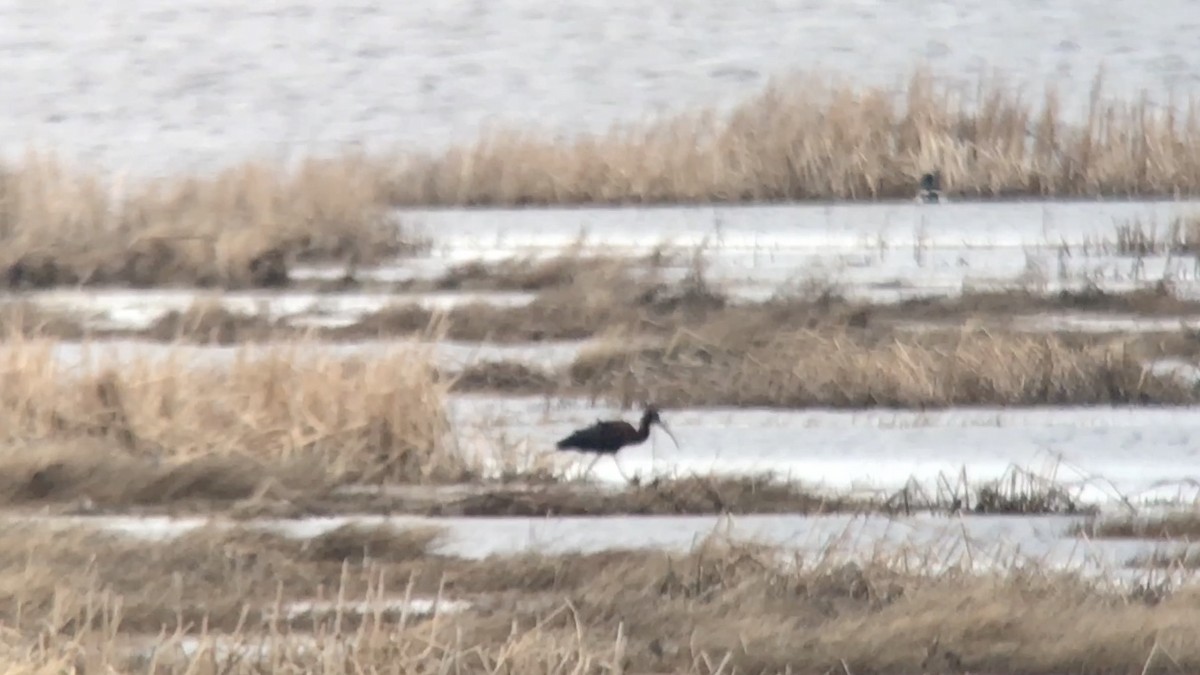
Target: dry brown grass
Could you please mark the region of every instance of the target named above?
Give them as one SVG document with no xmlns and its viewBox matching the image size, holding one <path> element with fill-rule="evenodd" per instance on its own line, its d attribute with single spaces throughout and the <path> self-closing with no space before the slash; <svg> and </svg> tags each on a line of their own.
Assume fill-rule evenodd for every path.
<svg viewBox="0 0 1200 675">
<path fill-rule="evenodd" d="M 897 335 L 839 329 L 762 333 L 754 325 L 721 323 L 702 332 L 684 331 L 657 345 L 629 348 L 618 339 L 583 352 L 569 368 L 572 381 L 580 391 L 630 404 L 637 400 L 651 400 L 662 406 L 728 405 L 782 407 L 943 407 L 955 405 L 1182 404 L 1196 401 L 1196 392 L 1183 380 L 1151 374 L 1120 340 L 1089 338 L 1074 339 L 1052 334 L 1014 334 L 965 329 Z"/>
<path fill-rule="evenodd" d="M 287 326 L 283 321 L 266 316 L 242 314 L 225 309 L 216 301 L 200 300 L 192 303 L 185 311 L 171 311 L 158 318 L 145 330 L 123 332 L 134 336 L 167 342 L 183 341 L 204 344 L 233 345 L 254 342 L 261 342 L 280 337 L 295 336 L 301 331 Z"/>
<path fill-rule="evenodd" d="M 362 595 L 369 577 L 362 573 L 343 578 L 343 562 L 360 563 L 366 558 L 382 563 L 404 563 L 422 559 L 441 536 L 436 528 L 397 529 L 390 527 L 346 526 L 308 540 L 293 539 L 263 530 L 204 526 L 173 539 L 147 541 L 75 527 L 28 524 L 7 525 L 0 539 L 6 544 L 0 555 L 0 596 L 5 624 L 52 619 L 75 624 L 79 619 L 60 606 L 102 590 L 104 595 L 122 597 L 122 628 L 128 631 L 152 631 L 208 621 L 211 627 L 227 630 L 236 629 L 244 605 L 257 605 L 259 615 L 267 613 L 279 594 L 286 600 L 314 597 L 322 589 L 347 584 L 349 593 Z"/>
<path fill-rule="evenodd" d="M 131 507 L 193 504 L 206 511 L 221 503 L 234 503 L 240 500 L 284 499 L 299 490 L 316 494 L 326 492 L 329 479 L 320 466 L 272 463 L 238 455 L 211 455 L 173 461 L 133 454 L 118 442 L 96 438 L 10 442 L 0 449 L 0 504 L 10 506 L 43 505 L 61 505 L 64 511 L 86 513 L 95 510 L 117 510 Z"/>
<path fill-rule="evenodd" d="M 674 259 L 669 252 L 661 248 L 642 256 L 615 256 L 605 252 L 602 244 L 590 252 L 582 240 L 566 247 L 553 257 L 518 256 L 494 262 L 472 261 L 454 266 L 438 277 L 429 281 L 415 280 L 404 286 L 410 290 L 486 290 L 509 291 L 540 291 L 574 285 L 580 279 L 585 282 L 607 281 L 618 275 L 626 278 L 651 276 Z"/>
<path fill-rule="evenodd" d="M 205 178 L 178 178 L 127 186 L 68 167 L 54 157 L 28 154 L 22 162 L 0 168 L 0 261 L 10 287 L 43 287 L 71 284 L 152 286 L 187 285 L 230 287 L 287 285 L 288 265 L 295 259 L 332 258 L 349 262 L 368 262 L 407 248 L 396 223 L 390 221 L 382 197 L 380 168 L 364 158 L 350 155 L 332 160 L 310 160 L 293 170 L 261 163 L 246 163 Z"/>
<path fill-rule="evenodd" d="M 846 299 L 824 284 L 783 290 L 773 298 L 759 302 L 735 302 L 705 277 L 702 262 L 695 262 L 682 280 L 664 280 L 661 267 L 634 260 L 595 260 L 575 266 L 575 259 L 570 255 L 541 262 L 552 270 L 573 269 L 569 275 L 545 275 L 514 262 L 496 266 L 479 266 L 488 272 L 471 272 L 472 288 L 483 288 L 485 278 L 494 290 L 524 283 L 521 270 L 537 275 L 539 293 L 527 306 L 509 307 L 480 303 L 456 307 L 441 313 L 411 305 L 386 308 L 368 315 L 354 325 L 319 332 L 332 340 L 407 334 L 421 329 L 437 316 L 444 316 L 447 336 L 457 340 L 512 342 L 586 339 L 608 334 L 670 336 L 681 330 L 704 331 L 714 325 L 747 325 L 764 334 L 823 328 L 865 329 L 882 335 L 898 327 L 924 324 L 934 327 L 970 323 L 999 326 L 1011 323 L 1014 316 L 1061 312 L 1130 313 L 1143 316 L 1188 316 L 1200 313 L 1200 302 L 1180 296 L 1169 283 L 1121 292 L 1106 291 L 1094 286 L 1047 295 L 1023 289 L 967 292 L 959 296 L 918 298 L 891 304 L 878 304 Z"/>
<path fill-rule="evenodd" d="M 1158 551 L 1148 554 L 1138 555 L 1126 562 L 1126 568 L 1148 570 L 1169 570 L 1175 572 L 1193 572 L 1200 569 L 1200 553 L 1193 548 L 1188 550 Z"/>
<path fill-rule="evenodd" d="M 797 484 L 765 475 L 748 477 L 699 476 L 657 479 L 645 484 L 638 481 L 617 491 L 567 485 L 550 485 L 529 489 L 491 489 L 428 509 L 429 516 L 511 516 L 534 517 L 631 515 L 768 514 L 772 513 L 809 514 L 844 512 L 877 512 L 885 510 L 886 506 L 868 499 L 819 493 Z"/>
<path fill-rule="evenodd" d="M 1111 102 L 1102 99 L 1100 75 L 1095 80 L 1091 107 L 1083 120 L 1063 116 L 1057 94 L 1050 89 L 1038 103 L 1002 81 L 981 81 L 973 90 L 963 91 L 938 83 L 927 72 L 916 72 L 900 96 L 884 89 L 827 82 L 811 76 L 782 79 L 723 116 L 709 110 L 566 141 L 515 131 L 500 131 L 437 156 L 407 160 L 389 190 L 393 203 L 409 205 L 513 205 L 538 204 L 720 202 L 783 200 L 911 198 L 922 172 L 941 170 L 944 190 L 956 197 L 1176 196 L 1200 191 L 1200 119 L 1193 106 L 1157 108 L 1147 101 Z"/>
<path fill-rule="evenodd" d="M 0 448 L 0 505 L 70 514 L 218 514 L 236 519 L 291 518 L 352 514 L 409 515 L 432 517 L 547 517 L 567 516 L 866 513 L 896 515 L 929 514 L 1086 514 L 1096 510 L 1078 501 L 1077 488 L 1015 466 L 1001 479 L 975 482 L 963 475 L 941 476 L 931 484 L 913 480 L 895 492 L 832 491 L 766 473 L 746 476 L 699 475 L 632 477 L 622 486 L 601 486 L 582 480 L 571 480 L 558 460 L 571 460 L 560 453 L 536 455 L 529 466 L 509 465 L 499 481 L 443 484 L 433 483 L 389 484 L 378 490 L 359 485 L 344 491 L 332 485 L 324 467 L 314 464 L 268 464 L 239 456 L 207 456 L 177 462 L 135 456 L 110 439 L 23 442 Z"/>
<path fill-rule="evenodd" d="M 1200 312 L 1200 302 L 1179 295 L 1171 283 L 1161 282 L 1150 287 L 1119 291 L 1109 291 L 1094 285 L 1075 290 L 1064 290 L 1049 295 L 1036 293 L 1027 289 L 1009 289 L 998 291 L 969 291 L 955 297 L 935 297 L 904 300 L 892 306 L 865 306 L 861 309 L 874 317 L 892 319 L 961 321 L 968 319 L 1008 322 L 1015 315 L 1060 312 L 1083 312 L 1131 314 L 1141 316 L 1169 316 L 1194 315 Z"/>
<path fill-rule="evenodd" d="M 585 339 L 612 333 L 669 336 L 682 329 L 701 330 L 716 324 L 750 324 L 763 333 L 834 327 L 885 332 L 903 328 L 942 327 L 970 322 L 1002 328 L 1016 316 L 1066 311 L 1186 317 L 1200 314 L 1200 302 L 1179 295 L 1170 282 L 1117 293 L 1093 286 L 1046 295 L 1019 288 L 993 291 L 969 291 L 959 296 L 916 298 L 892 304 L 874 304 L 846 299 L 827 283 L 782 288 L 776 296 L 763 302 L 736 302 L 706 278 L 702 258 L 696 257 L 682 279 L 666 280 L 663 264 L 669 254 L 661 252 L 634 259 L 584 253 L 574 246 L 555 257 L 538 260 L 516 258 L 493 263 L 468 263 L 436 279 L 397 283 L 394 289 L 417 292 L 445 289 L 538 291 L 527 306 L 508 307 L 481 302 L 441 312 L 413 304 L 399 304 L 365 315 L 353 324 L 331 328 L 290 324 L 287 319 L 234 313 L 201 296 L 186 311 L 168 313 L 146 329 L 109 327 L 86 329 L 82 315 L 57 313 L 27 300 L 6 306 L 0 316 L 2 327 L 25 334 L 77 339 L 85 335 L 226 344 L 306 337 L 335 341 L 410 336 L 424 331 L 432 322 L 444 320 L 447 337 L 458 340 L 504 342 Z M 1185 330 L 1136 337 L 1163 342 L 1159 349 L 1148 344 L 1147 353 L 1178 355 L 1194 351 L 1199 343 Z"/>
<path fill-rule="evenodd" d="M 1140 517 L 1108 517 L 1081 524 L 1071 529 L 1074 534 L 1094 539 L 1106 538 L 1123 538 L 1181 540 L 1195 541 L 1200 540 L 1200 513 L 1189 511 L 1156 516 Z"/>
<path fill-rule="evenodd" d="M 697 272 L 677 282 L 664 281 L 656 265 L 634 260 L 591 259 L 579 265 L 569 256 L 542 263 L 555 270 L 570 269 L 544 286 L 530 304 L 516 307 L 505 307 L 482 303 L 460 306 L 436 315 L 445 319 L 446 337 L 458 340 L 482 340 L 498 342 L 518 342 L 583 339 L 616 329 L 629 328 L 644 331 L 659 332 L 703 319 L 727 306 L 727 299 Z M 410 332 L 430 323 L 436 312 L 413 306 L 385 309 L 366 316 L 355 325 L 326 331 L 331 336 L 371 336 Z"/>
<path fill-rule="evenodd" d="M 82 368 L 72 367 L 56 356 L 54 341 L 13 337 L 0 349 L 0 441 L 11 445 L 41 440 L 65 443 L 83 439 L 106 439 L 129 455 L 171 465 L 201 460 L 229 459 L 270 467 L 309 466 L 330 482 L 396 480 L 421 482 L 462 479 L 472 469 L 446 446 L 447 421 L 443 410 L 445 386 L 438 383 L 429 350 L 414 346 L 385 350 L 368 362 L 330 355 L 307 343 L 280 344 L 259 352 L 240 351 L 227 363 L 192 361 L 182 352 L 169 353 L 163 358 L 134 359 L 115 367 L 107 358 L 88 359 Z"/>
<path fill-rule="evenodd" d="M 1200 617 L 1192 590 L 1145 594 L 1117 592 L 1064 573 L 1014 568 L 991 574 L 962 570 L 948 573 L 882 556 L 847 563 L 836 554 L 792 562 L 773 549 L 709 538 L 689 552 L 623 551 L 547 556 L 530 553 L 471 561 L 432 553 L 430 532 L 342 531 L 307 546 L 262 531 L 201 529 L 171 542 L 141 542 L 93 533 L 16 528 L 0 533 L 0 615 L 5 616 L 4 655 L 20 668 L 75 663 L 90 672 L 146 672 L 148 657 L 130 652 L 151 642 L 167 648 L 156 656 L 155 672 L 510 673 L 769 673 L 1071 673 L 1188 672 L 1200 667 L 1200 646 L 1192 638 Z M 440 593 L 446 598 L 466 600 L 474 606 L 459 614 L 444 613 L 432 619 L 393 611 L 353 609 L 352 603 Z M 232 657 L 212 648 L 191 659 L 169 648 L 189 633 L 226 646 L 250 646 Z M 320 596 L 342 609 L 335 613 L 305 612 L 287 619 L 284 605 Z"/>
<path fill-rule="evenodd" d="M 465 366 L 452 377 L 452 390 L 459 392 L 502 392 L 516 395 L 549 393 L 559 389 L 559 378 L 553 373 L 534 365 L 508 361 L 482 361 Z"/>
<path fill-rule="evenodd" d="M 930 483 L 909 479 L 903 487 L 880 502 L 883 512 L 908 515 L 923 512 L 961 514 L 965 513 L 1017 515 L 1078 514 L 1095 514 L 1098 510 L 1095 505 L 1085 503 L 1079 498 L 1080 486 L 1070 484 L 1059 478 L 1057 465 L 1048 473 L 1011 465 L 999 478 L 976 481 L 969 479 L 965 466 L 955 475 L 941 473 Z"/>
<path fill-rule="evenodd" d="M 81 319 L 74 315 L 49 309 L 28 301 L 17 301 L 0 306 L 0 335 L 14 335 L 31 336 L 42 335 L 69 340 L 77 340 L 83 337 L 87 332 Z"/>
<path fill-rule="evenodd" d="M 1113 252 L 1123 255 L 1136 257 L 1140 256 L 1178 254 L 1195 254 L 1200 251 L 1200 217 L 1192 216 L 1182 216 L 1173 218 L 1162 227 L 1156 223 L 1133 220 L 1118 225 L 1115 242 L 1101 242 L 1087 246 L 1090 249 L 1097 249 L 1102 252 Z"/>
</svg>

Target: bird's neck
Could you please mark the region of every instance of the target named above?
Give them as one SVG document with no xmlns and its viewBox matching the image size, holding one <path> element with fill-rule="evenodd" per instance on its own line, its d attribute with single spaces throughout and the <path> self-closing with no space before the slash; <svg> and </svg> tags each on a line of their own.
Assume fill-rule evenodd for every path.
<svg viewBox="0 0 1200 675">
<path fill-rule="evenodd" d="M 643 418 L 641 421 L 637 431 L 639 440 L 644 441 L 649 437 L 651 423 L 649 419 Z"/>
</svg>

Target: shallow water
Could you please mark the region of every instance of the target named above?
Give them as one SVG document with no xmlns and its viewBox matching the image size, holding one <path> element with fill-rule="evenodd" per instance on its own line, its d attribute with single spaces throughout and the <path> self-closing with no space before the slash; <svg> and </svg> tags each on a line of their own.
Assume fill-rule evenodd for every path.
<svg viewBox="0 0 1200 675">
<path fill-rule="evenodd" d="M 805 560 L 836 564 L 843 561 L 904 558 L 916 569 L 942 570 L 963 564 L 978 570 L 1009 569 L 1013 564 L 1030 563 L 1096 574 L 1115 580 L 1141 577 L 1144 572 L 1124 568 L 1133 557 L 1188 549 L 1185 543 L 1138 540 L 1091 540 L 1067 536 L 1068 528 L 1079 519 L 1062 517 L 975 516 L 960 518 L 917 516 L 906 518 L 854 515 L 805 516 L 791 515 L 729 516 L 642 516 L 531 518 L 424 518 L 400 516 L 345 516 L 296 520 L 251 520 L 240 525 L 265 527 L 296 538 L 311 538 L 348 524 L 438 525 L 447 531 L 434 546 L 439 553 L 477 559 L 524 552 L 551 554 L 626 549 L 659 549 L 687 551 L 712 535 L 738 541 L 754 541 L 781 547 Z M 175 538 L 203 525 L 232 526 L 233 521 L 120 516 L 76 517 L 10 516 L 9 522 L 40 522 L 46 526 L 83 525 L 153 540 Z"/>
<path fill-rule="evenodd" d="M 1198 24 L 1189 0 L 1150 0 L 1148 4 L 1030 0 L 937 2 L 862 0 L 752 0 L 738 4 L 669 0 L 648 5 L 632 0 L 577 0 L 551 5 L 520 0 L 387 3 L 374 0 L 332 5 L 311 0 L 265 0 L 251 6 L 229 0 L 182 0 L 169 5 L 143 0 L 91 4 L 0 0 L 0 42 L 8 91 L 0 148 L 10 153 L 30 142 L 57 148 L 90 163 L 141 173 L 207 168 L 252 155 L 287 157 L 329 151 L 348 144 L 435 147 L 476 136 L 491 121 L 519 123 L 549 133 L 596 129 L 662 111 L 729 105 L 760 89 L 770 77 L 801 67 L 822 75 L 838 73 L 868 84 L 897 85 L 920 63 L 968 87 L 993 68 L 1037 95 L 1046 81 L 1062 83 L 1067 112 L 1084 101 L 1098 67 L 1104 65 L 1107 91 L 1130 98 L 1147 88 L 1153 101 L 1172 91 L 1184 97 L 1200 82 L 1200 58 L 1193 46 Z"/>
<path fill-rule="evenodd" d="M 646 443 L 623 449 L 617 461 L 607 458 L 597 462 L 590 475 L 595 480 L 617 483 L 635 475 L 756 474 L 770 472 L 827 490 L 892 494 L 914 479 L 927 490 L 935 490 L 940 477 L 955 485 L 963 474 L 974 485 L 1004 476 L 1015 467 L 1070 487 L 1081 503 L 1114 504 L 1123 499 L 1139 502 L 1155 500 L 1191 500 L 1200 495 L 1195 468 L 1200 460 L 1200 448 L 1194 441 L 1200 431 L 1200 408 L 1083 407 L 1079 408 L 981 408 L 938 411 L 846 410 L 681 409 L 663 412 L 679 443 L 679 448 L 657 429 Z M 486 448 L 496 429 L 496 420 L 503 420 L 505 437 L 531 453 L 554 453 L 554 442 L 576 428 L 610 417 L 634 418 L 637 414 L 579 400 L 461 395 L 451 400 L 455 423 L 467 448 Z M 592 460 L 572 453 L 557 453 L 565 463 L 577 458 L 580 471 Z"/>
<path fill-rule="evenodd" d="M 328 343 L 287 343 L 296 355 L 319 355 L 331 358 L 360 357 L 367 358 L 376 357 L 408 346 L 430 349 L 434 359 L 441 367 L 456 368 L 485 361 L 505 361 L 526 363 L 549 369 L 568 366 L 589 343 L 581 341 L 548 342 L 533 344 L 496 344 L 449 341 L 423 342 L 413 339 L 398 338 L 389 340 L 371 340 Z M 240 357 L 255 358 L 279 348 L 277 344 L 201 345 L 164 343 L 139 340 L 98 340 L 88 343 L 56 342 L 53 347 L 55 359 L 66 368 L 83 366 L 172 360 L 192 367 L 221 366 L 230 364 Z"/>
<path fill-rule="evenodd" d="M 442 310 L 477 303 L 510 307 L 528 304 L 536 295 L 532 293 L 503 292 L 359 293 L 355 292 L 317 293 L 309 291 L 215 291 L 198 289 L 95 289 L 60 288 L 0 296 L 0 307 L 6 304 L 26 303 L 81 320 L 87 328 L 145 330 L 170 312 L 184 312 L 196 306 L 214 306 L 232 313 L 284 321 L 299 326 L 343 326 L 352 324 L 369 314 L 393 307 L 415 306 L 433 310 Z"/>
<path fill-rule="evenodd" d="M 1193 331 L 1200 329 L 1200 316 L 1192 315 L 1182 316 L 1144 317 L 1116 314 L 1061 313 L 1032 315 L 1015 319 L 1012 324 L 1022 330 L 1037 331 L 1067 331 L 1079 333 L 1110 333 L 1133 334 L 1145 332 L 1169 332 L 1182 330 Z"/>
<path fill-rule="evenodd" d="M 680 256 L 663 270 L 665 278 L 682 278 L 698 254 L 707 278 L 738 299 L 762 299 L 779 291 L 829 283 L 849 297 L 885 302 L 922 295 L 953 296 L 965 291 L 1015 286 L 1044 293 L 1093 285 L 1116 291 L 1146 286 L 1165 278 L 1174 282 L 1180 295 L 1200 297 L 1200 264 L 1195 256 L 1174 254 L 1132 256 L 1118 252 L 1118 227 L 1135 222 L 1165 242 L 1171 221 L 1200 215 L 1200 201 L 1118 202 L 1054 202 L 958 203 L 927 205 L 908 203 L 633 208 L 446 210 L 405 210 L 404 221 L 435 236 L 434 251 L 421 261 L 426 273 L 466 261 L 559 256 L 583 236 L 584 252 L 643 256 L 663 247 Z M 408 261 L 369 274 L 391 275 Z"/>
<path fill-rule="evenodd" d="M 876 250 L 905 250 L 919 246 L 929 249 L 1057 246 L 1061 241 L 1078 246 L 1089 240 L 1115 240 L 1115 224 L 1135 220 L 1163 231 L 1174 217 L 1200 214 L 1200 201 L 1173 201 L 1069 201 L 955 202 L 931 205 L 902 202 L 778 205 L 718 205 L 639 208 L 419 209 L 396 210 L 406 223 L 434 235 L 435 247 L 465 257 L 499 257 L 528 252 L 558 251 L 576 242 L 580 234 L 618 251 L 647 252 L 664 243 L 687 248 L 706 245 L 726 250 L 750 251 L 765 257 L 778 251 L 855 253 Z"/>
</svg>

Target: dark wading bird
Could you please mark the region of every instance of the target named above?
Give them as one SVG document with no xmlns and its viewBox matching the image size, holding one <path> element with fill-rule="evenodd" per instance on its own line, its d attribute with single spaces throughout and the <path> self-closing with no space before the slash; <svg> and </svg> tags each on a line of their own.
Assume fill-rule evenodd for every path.
<svg viewBox="0 0 1200 675">
<path fill-rule="evenodd" d="M 944 197 L 941 188 L 941 177 L 940 172 L 926 173 L 921 177 L 916 201 L 923 203 L 938 203 L 944 201 Z"/>
<path fill-rule="evenodd" d="M 588 473 L 603 456 L 612 456 L 620 472 L 620 465 L 616 461 L 616 455 L 624 446 L 641 444 L 649 437 L 651 424 L 658 424 L 670 437 L 673 443 L 678 447 L 678 443 L 674 435 L 660 417 L 658 409 L 653 406 L 648 406 L 642 416 L 638 428 L 623 420 L 614 420 L 598 421 L 593 425 L 576 431 L 556 443 L 557 451 L 572 450 L 597 455 L 588 468 Z"/>
</svg>

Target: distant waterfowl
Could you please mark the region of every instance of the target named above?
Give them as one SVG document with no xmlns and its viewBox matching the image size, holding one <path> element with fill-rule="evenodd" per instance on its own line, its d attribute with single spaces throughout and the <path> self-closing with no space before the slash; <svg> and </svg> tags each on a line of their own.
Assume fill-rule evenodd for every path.
<svg viewBox="0 0 1200 675">
<path fill-rule="evenodd" d="M 657 424 L 665 431 L 678 448 L 678 443 L 674 435 L 660 416 L 656 406 L 647 406 L 637 428 L 623 420 L 611 420 L 599 421 L 588 427 L 577 430 L 557 442 L 556 447 L 559 451 L 569 450 L 598 455 L 589 466 L 588 472 L 602 456 L 615 456 L 623 447 L 641 444 L 649 438 L 651 425 Z"/>
<path fill-rule="evenodd" d="M 945 201 L 941 189 L 940 172 L 922 174 L 920 181 L 916 201 L 923 203 L 937 203 Z"/>
</svg>

